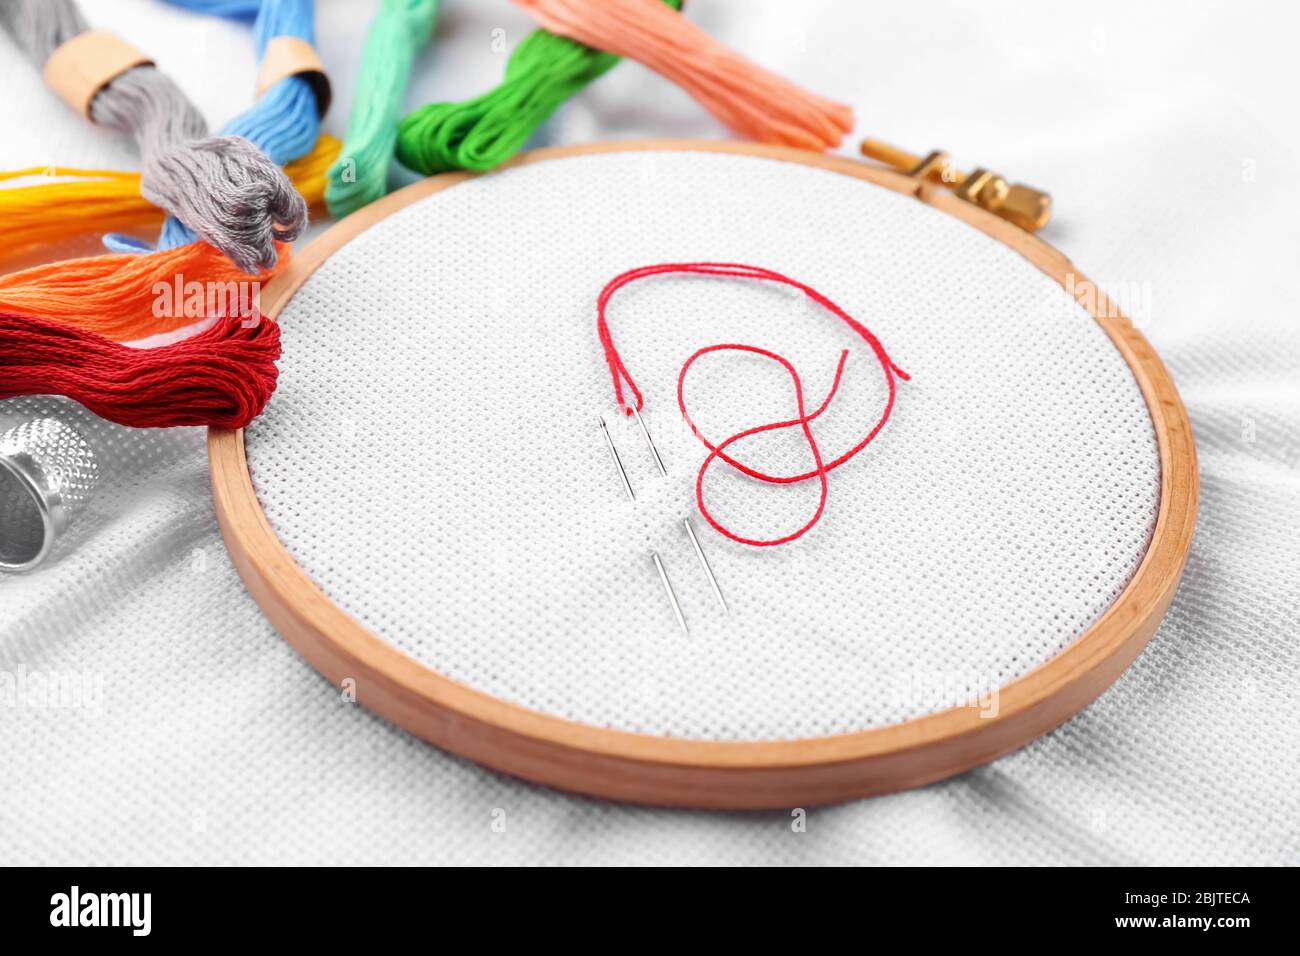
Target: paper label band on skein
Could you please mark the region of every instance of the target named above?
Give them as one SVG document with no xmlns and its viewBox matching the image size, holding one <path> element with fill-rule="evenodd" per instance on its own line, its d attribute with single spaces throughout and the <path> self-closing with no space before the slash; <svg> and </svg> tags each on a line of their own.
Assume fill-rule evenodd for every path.
<svg viewBox="0 0 1300 956">
<path fill-rule="evenodd" d="M 93 30 L 81 33 L 60 45 L 47 59 L 43 72 L 47 85 L 76 110 L 89 119 L 94 96 L 120 75 L 137 66 L 154 64 L 151 59 L 126 41 L 111 33 Z"/>
<path fill-rule="evenodd" d="M 332 95 L 329 79 L 317 54 L 312 46 L 300 38 L 285 36 L 279 36 L 268 40 L 257 79 L 256 92 L 259 98 L 278 82 L 290 76 L 300 76 L 310 84 L 316 97 L 318 115 L 324 116 L 329 107 Z"/>
</svg>

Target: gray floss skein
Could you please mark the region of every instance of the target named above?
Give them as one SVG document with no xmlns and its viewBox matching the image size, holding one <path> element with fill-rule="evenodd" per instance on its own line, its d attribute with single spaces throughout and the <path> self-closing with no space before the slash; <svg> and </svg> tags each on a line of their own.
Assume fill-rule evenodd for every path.
<svg viewBox="0 0 1300 956">
<path fill-rule="evenodd" d="M 206 122 L 173 81 L 153 66 L 136 66 L 117 77 L 96 95 L 90 108 L 94 123 L 132 135 L 142 156 L 141 194 L 228 256 L 239 267 L 249 274 L 275 265 L 275 240 L 293 241 L 307 222 L 307 204 L 280 168 L 248 140 L 235 136 L 209 137 Z M 56 47 L 89 28 L 72 0 L 0 0 L 0 22 L 39 70 Z"/>
</svg>

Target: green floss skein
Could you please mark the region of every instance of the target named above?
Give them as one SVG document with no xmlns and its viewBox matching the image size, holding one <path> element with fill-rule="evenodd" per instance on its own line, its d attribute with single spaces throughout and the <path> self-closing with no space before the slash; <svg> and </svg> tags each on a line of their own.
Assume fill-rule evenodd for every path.
<svg viewBox="0 0 1300 956">
<path fill-rule="evenodd" d="M 543 30 L 535 30 L 523 40 L 508 59 L 502 84 L 485 94 L 460 103 L 431 103 L 415 111 L 402 121 L 397 136 L 397 158 L 405 167 L 427 175 L 454 169 L 487 170 L 495 167 L 516 153 L 536 129 L 568 98 L 612 68 L 620 58 Z M 682 0 L 662 0 L 675 9 L 681 9 Z"/>
<path fill-rule="evenodd" d="M 328 171 L 325 198 L 329 211 L 336 216 L 346 215 L 387 194 L 389 168 L 394 154 L 402 100 L 416 54 L 427 42 L 432 32 L 438 9 L 438 0 L 384 0 L 369 28 L 356 86 L 356 100 L 350 116 L 347 134 L 339 157 Z"/>
</svg>

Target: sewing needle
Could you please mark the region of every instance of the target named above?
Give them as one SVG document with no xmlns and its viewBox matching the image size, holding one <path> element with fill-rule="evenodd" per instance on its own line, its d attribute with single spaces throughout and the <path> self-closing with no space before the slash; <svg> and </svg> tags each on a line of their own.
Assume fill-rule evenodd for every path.
<svg viewBox="0 0 1300 956">
<path fill-rule="evenodd" d="M 613 462 L 616 468 L 629 501 L 635 501 L 635 495 L 626 472 L 603 417 L 598 416 L 598 421 Z"/>
<path fill-rule="evenodd" d="M 631 410 L 643 435 L 647 446 L 653 457 L 659 471 L 662 477 L 667 477 L 667 472 L 662 459 L 653 441 L 650 433 L 638 409 L 632 405 Z"/>
<path fill-rule="evenodd" d="M 689 631 L 682 611 L 659 554 L 651 550 L 651 557 L 674 613 L 683 636 L 689 637 Z"/>
<path fill-rule="evenodd" d="M 695 552 L 698 560 L 718 604 L 724 614 L 729 614 L 729 609 L 721 590 L 689 518 L 684 518 L 683 526 Z M 643 435 L 646 444 L 662 477 L 667 477 L 666 468 L 646 424 L 639 411 L 635 406 L 630 406 L 632 413 Z"/>
<path fill-rule="evenodd" d="M 718 604 L 724 615 L 729 614 L 729 609 L 718 583 L 695 532 L 690 518 L 683 518 L 683 525 L 694 549 L 702 569 L 709 583 Z"/>
</svg>

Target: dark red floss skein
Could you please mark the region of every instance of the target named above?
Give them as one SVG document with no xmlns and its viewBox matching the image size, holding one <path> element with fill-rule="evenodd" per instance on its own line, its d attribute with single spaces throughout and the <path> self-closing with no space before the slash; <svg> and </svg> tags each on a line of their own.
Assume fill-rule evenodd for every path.
<svg viewBox="0 0 1300 956">
<path fill-rule="evenodd" d="M 278 374 L 276 363 L 281 354 L 279 325 L 262 317 L 221 318 L 204 331 L 182 341 L 155 348 L 132 348 L 79 328 L 23 314 L 0 312 L 0 399 L 23 395 L 63 395 L 104 418 L 131 427 L 207 426 L 244 428 L 261 412 L 275 390 Z"/>
</svg>

